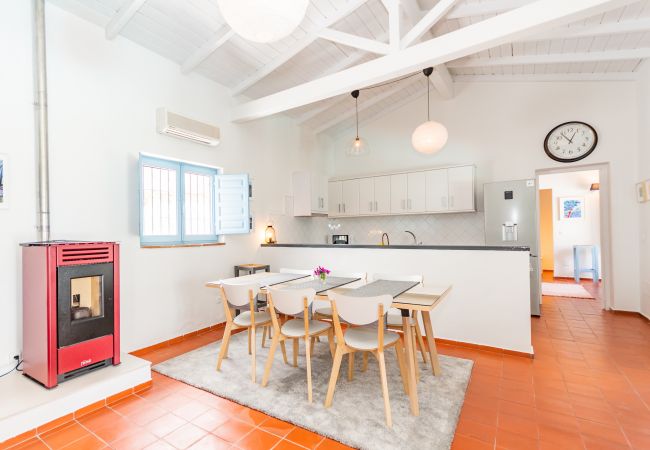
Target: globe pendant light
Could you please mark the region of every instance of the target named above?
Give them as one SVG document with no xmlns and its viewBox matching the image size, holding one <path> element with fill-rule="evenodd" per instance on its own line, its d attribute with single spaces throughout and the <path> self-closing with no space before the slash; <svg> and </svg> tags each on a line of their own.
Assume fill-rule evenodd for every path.
<svg viewBox="0 0 650 450">
<path fill-rule="evenodd" d="M 346 152 L 348 156 L 359 156 L 367 154 L 369 151 L 369 146 L 365 140 L 359 137 L 358 112 L 358 104 L 359 90 L 354 90 L 351 94 L 355 101 L 356 127 L 356 136 L 351 145 Z"/>
<path fill-rule="evenodd" d="M 261 43 L 268 43 L 277 41 L 291 34 L 301 22 L 305 15 L 309 0 L 217 0 L 222 15 L 227 24 L 239 35 L 246 40 Z"/>
<path fill-rule="evenodd" d="M 448 133 L 445 126 L 438 122 L 430 120 L 429 91 L 430 83 L 429 76 L 433 73 L 433 68 L 427 68 L 422 71 L 427 78 L 427 121 L 418 126 L 412 134 L 412 145 L 418 152 L 426 154 L 434 154 L 441 150 L 446 144 L 448 137 Z"/>
</svg>

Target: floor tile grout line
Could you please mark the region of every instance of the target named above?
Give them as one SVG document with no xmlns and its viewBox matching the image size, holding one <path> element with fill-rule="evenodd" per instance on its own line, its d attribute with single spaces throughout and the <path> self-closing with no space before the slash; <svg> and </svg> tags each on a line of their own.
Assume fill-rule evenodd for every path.
<svg viewBox="0 0 650 450">
<path fill-rule="evenodd" d="M 106 446 L 110 447 L 109 443 L 94 433 L 91 429 L 87 427 L 82 423 L 76 420 L 76 418 L 75 417 L 75 422 L 76 422 L 90 434 L 105 444 L 105 448 Z"/>
</svg>

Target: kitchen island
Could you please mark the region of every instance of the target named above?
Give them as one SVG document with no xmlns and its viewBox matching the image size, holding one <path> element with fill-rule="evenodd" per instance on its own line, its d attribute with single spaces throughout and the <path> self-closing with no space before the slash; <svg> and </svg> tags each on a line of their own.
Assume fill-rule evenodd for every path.
<svg viewBox="0 0 650 450">
<path fill-rule="evenodd" d="M 271 265 L 273 271 L 281 268 L 308 269 L 321 265 L 335 271 L 350 271 L 387 274 L 422 274 L 425 285 L 433 286 L 450 284 L 454 286 L 447 298 L 432 314 L 432 323 L 437 337 L 446 340 L 492 347 L 532 355 L 530 313 L 529 248 L 523 247 L 393 245 L 389 246 L 371 245 L 285 244 L 262 244 L 258 256 L 259 260 Z"/>
</svg>

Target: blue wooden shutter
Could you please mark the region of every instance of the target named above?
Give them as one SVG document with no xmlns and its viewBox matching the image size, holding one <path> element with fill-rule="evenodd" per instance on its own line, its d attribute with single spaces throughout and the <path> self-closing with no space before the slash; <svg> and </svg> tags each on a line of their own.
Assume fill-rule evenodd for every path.
<svg viewBox="0 0 650 450">
<path fill-rule="evenodd" d="M 249 191 L 249 178 L 248 174 L 236 174 L 224 175 L 220 174 L 215 176 L 215 201 L 216 223 L 216 233 L 224 235 L 231 234 L 241 234 L 250 232 Z"/>
</svg>

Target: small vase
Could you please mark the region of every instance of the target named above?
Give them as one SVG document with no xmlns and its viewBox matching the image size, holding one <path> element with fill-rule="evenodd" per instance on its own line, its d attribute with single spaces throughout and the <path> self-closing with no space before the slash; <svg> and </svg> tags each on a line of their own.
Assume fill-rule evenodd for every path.
<svg viewBox="0 0 650 450">
<path fill-rule="evenodd" d="M 326 283 L 326 275 L 321 275 L 320 277 L 320 281 L 322 285 L 325 285 Z"/>
</svg>

